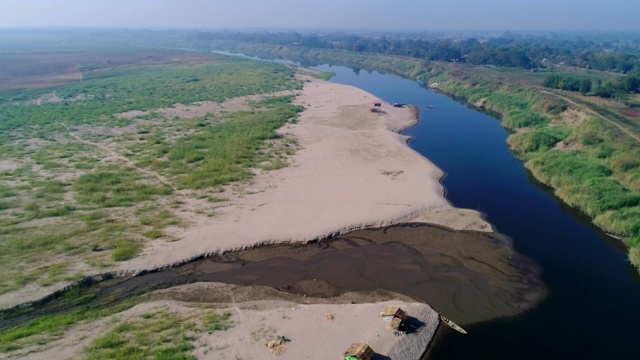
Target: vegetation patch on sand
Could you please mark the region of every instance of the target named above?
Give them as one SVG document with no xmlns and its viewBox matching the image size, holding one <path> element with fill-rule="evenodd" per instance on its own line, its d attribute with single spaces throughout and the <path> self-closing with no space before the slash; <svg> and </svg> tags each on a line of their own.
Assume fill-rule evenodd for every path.
<svg viewBox="0 0 640 360">
<path fill-rule="evenodd" d="M 84 350 L 85 359 L 196 359 L 191 352 L 194 348 L 193 342 L 197 338 L 199 333 L 206 331 L 223 331 L 232 326 L 229 312 L 222 313 L 212 312 L 204 315 L 204 321 L 195 317 L 164 310 L 144 313 L 135 318 L 120 322 L 104 335 L 95 339 Z"/>
<path fill-rule="evenodd" d="M 42 89 L 20 90 L 19 81 L 27 69 L 10 79 L 12 88 L 0 92 L 0 162 L 13 165 L 0 168 L 0 261 L 4 263 L 0 278 L 0 295 L 29 286 L 47 286 L 74 281 L 89 273 L 103 272 L 117 262 L 134 258 L 152 241 L 176 241 L 167 228 L 188 225 L 185 214 L 192 212 L 214 214 L 212 200 L 230 182 L 249 179 L 260 169 L 264 171 L 285 166 L 288 158 L 296 149 L 295 141 L 274 131 L 288 122 L 294 122 L 302 108 L 291 104 L 292 95 L 267 96 L 269 94 L 298 89 L 301 85 L 294 77 L 294 70 L 286 66 L 211 55 L 198 55 L 193 62 L 188 55 L 176 62 L 162 61 L 146 63 L 138 58 L 148 50 L 100 51 L 87 49 L 85 55 L 72 54 L 87 61 L 82 80 L 52 88 L 45 82 Z M 244 110 L 210 113 L 200 116 L 169 116 L 154 110 L 199 102 L 223 103 L 226 99 L 258 95 Z M 100 57 L 111 54 L 121 61 L 100 63 Z M 124 118 L 121 113 L 137 111 L 145 115 Z M 22 66 L 10 63 L 21 57 L 17 55 L 3 60 L 10 66 Z M 152 54 L 166 60 L 158 51 Z"/>
</svg>

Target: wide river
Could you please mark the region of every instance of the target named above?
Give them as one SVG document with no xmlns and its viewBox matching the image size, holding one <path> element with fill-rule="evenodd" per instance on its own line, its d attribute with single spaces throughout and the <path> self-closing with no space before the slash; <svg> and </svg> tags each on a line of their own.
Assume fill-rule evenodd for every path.
<svg viewBox="0 0 640 360">
<path fill-rule="evenodd" d="M 506 144 L 507 132 L 496 119 L 444 95 L 425 88 L 416 82 L 393 75 L 351 69 L 346 67 L 322 65 L 315 69 L 336 73 L 331 81 L 358 87 L 389 102 L 417 104 L 421 108 L 419 124 L 404 133 L 415 137 L 408 143 L 411 147 L 432 161 L 447 174 L 443 181 L 449 201 L 455 206 L 480 210 L 498 231 L 511 237 L 516 250 L 540 264 L 542 279 L 549 288 L 549 294 L 539 306 L 519 316 L 465 326 L 471 335 L 463 336 L 447 329 L 440 331 L 428 359 L 640 359 L 640 276 L 627 260 L 624 246 L 592 225 L 586 217 L 563 204 L 552 195 L 552 190 L 535 181 L 519 160 L 513 158 Z"/>
</svg>

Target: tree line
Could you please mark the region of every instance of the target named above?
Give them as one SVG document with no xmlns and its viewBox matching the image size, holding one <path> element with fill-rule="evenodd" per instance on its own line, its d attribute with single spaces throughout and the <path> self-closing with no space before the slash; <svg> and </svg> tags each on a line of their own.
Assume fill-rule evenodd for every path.
<svg viewBox="0 0 640 360">
<path fill-rule="evenodd" d="M 552 74 L 547 76 L 543 82 L 543 86 L 550 88 L 578 92 L 584 95 L 594 95 L 605 98 L 610 98 L 620 94 L 636 93 L 640 92 L 640 72 L 633 72 L 621 77 L 614 81 L 607 81 L 603 83 L 600 79 L 593 80 L 588 77 L 578 77 L 571 75 L 562 75 Z"/>
<path fill-rule="evenodd" d="M 479 40 L 475 38 L 462 38 L 406 37 L 401 34 L 392 34 L 369 36 L 341 33 L 319 35 L 315 34 L 304 34 L 297 32 L 251 33 L 223 32 L 216 33 L 198 32 L 191 37 L 198 40 L 216 39 L 248 42 L 262 44 L 296 46 L 406 56 L 436 61 L 463 62 L 478 65 L 488 65 L 532 69 L 543 68 L 553 65 L 561 65 L 612 72 L 627 73 L 640 70 L 640 57 L 636 54 L 637 44 L 631 41 L 617 47 L 608 42 L 562 37 L 550 35 L 518 35 L 506 34 L 505 36 Z"/>
</svg>

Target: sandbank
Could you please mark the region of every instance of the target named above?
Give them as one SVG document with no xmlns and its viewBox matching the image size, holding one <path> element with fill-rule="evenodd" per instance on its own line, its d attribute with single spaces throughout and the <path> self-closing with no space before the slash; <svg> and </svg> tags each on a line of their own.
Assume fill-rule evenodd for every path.
<svg viewBox="0 0 640 360">
<path fill-rule="evenodd" d="M 296 139 L 301 148 L 291 159 L 289 166 L 281 169 L 257 174 L 252 181 L 223 194 L 229 201 L 217 209 L 214 217 L 190 215 L 191 225 L 186 229 L 177 229 L 174 234 L 179 240 L 174 242 L 154 241 L 142 255 L 119 266 L 122 271 L 136 271 L 175 264 L 203 254 L 210 254 L 246 248 L 268 243 L 309 241 L 370 226 L 384 226 L 412 219 L 417 216 L 436 211 L 447 210 L 450 217 L 459 217 L 443 195 L 443 188 L 439 181 L 443 174 L 435 165 L 406 145 L 407 137 L 396 133 L 417 123 L 416 109 L 409 107 L 395 107 L 355 87 L 308 78 L 304 88 L 294 101 L 305 107 L 296 124 L 287 125 L 278 131 Z M 491 227 L 476 214 L 471 223 L 481 224 L 475 230 L 490 231 Z M 370 110 L 376 102 L 381 103 L 379 114 Z M 467 223 L 471 216 L 462 219 Z"/>
<path fill-rule="evenodd" d="M 401 295 L 383 291 L 370 293 L 348 293 L 329 299 L 298 296 L 277 291 L 269 287 L 253 286 L 239 286 L 216 283 L 194 283 L 148 294 L 149 301 L 138 305 L 124 312 L 87 324 L 78 325 L 62 339 L 45 345 L 38 345 L 14 353 L 10 356 L 33 360 L 82 357 L 82 351 L 91 341 L 107 332 L 119 323 L 126 321 L 136 322 L 144 314 L 166 311 L 197 322 L 213 309 L 219 313 L 230 312 L 230 328 L 223 331 L 193 333 L 194 355 L 199 359 L 308 359 L 313 360 L 340 359 L 343 353 L 353 342 L 365 342 L 382 358 L 398 360 L 412 360 L 419 359 L 431 341 L 440 323 L 438 314 L 426 304 L 414 302 Z M 408 318 L 405 322 L 407 334 L 398 336 L 381 320 L 380 311 L 386 306 L 398 306 L 407 312 Z M 280 335 L 288 340 L 275 348 L 266 347 L 268 341 L 277 340 Z M 194 300 L 200 297 L 205 303 Z"/>
</svg>

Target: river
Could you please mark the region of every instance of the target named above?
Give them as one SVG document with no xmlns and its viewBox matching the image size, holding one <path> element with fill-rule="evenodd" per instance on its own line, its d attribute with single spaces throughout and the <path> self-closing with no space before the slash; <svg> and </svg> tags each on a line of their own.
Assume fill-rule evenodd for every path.
<svg viewBox="0 0 640 360">
<path fill-rule="evenodd" d="M 549 294 L 539 306 L 521 315 L 466 326 L 470 336 L 462 336 L 445 328 L 439 333 L 428 359 L 599 359 L 603 358 L 640 359 L 640 343 L 636 327 L 640 322 L 640 276 L 627 260 L 624 246 L 592 225 L 586 217 L 565 205 L 552 194 L 552 190 L 533 179 L 521 162 L 508 151 L 506 140 L 508 133 L 496 119 L 439 93 L 425 88 L 416 82 L 393 75 L 335 66 L 322 65 L 314 69 L 334 72 L 333 82 L 355 86 L 392 103 L 409 103 L 421 106 L 420 123 L 404 133 L 414 137 L 408 144 L 447 173 L 443 181 L 449 201 L 455 206 L 480 210 L 498 231 L 510 237 L 517 251 L 534 260 L 540 265 L 542 279 L 549 288 Z"/>
</svg>

